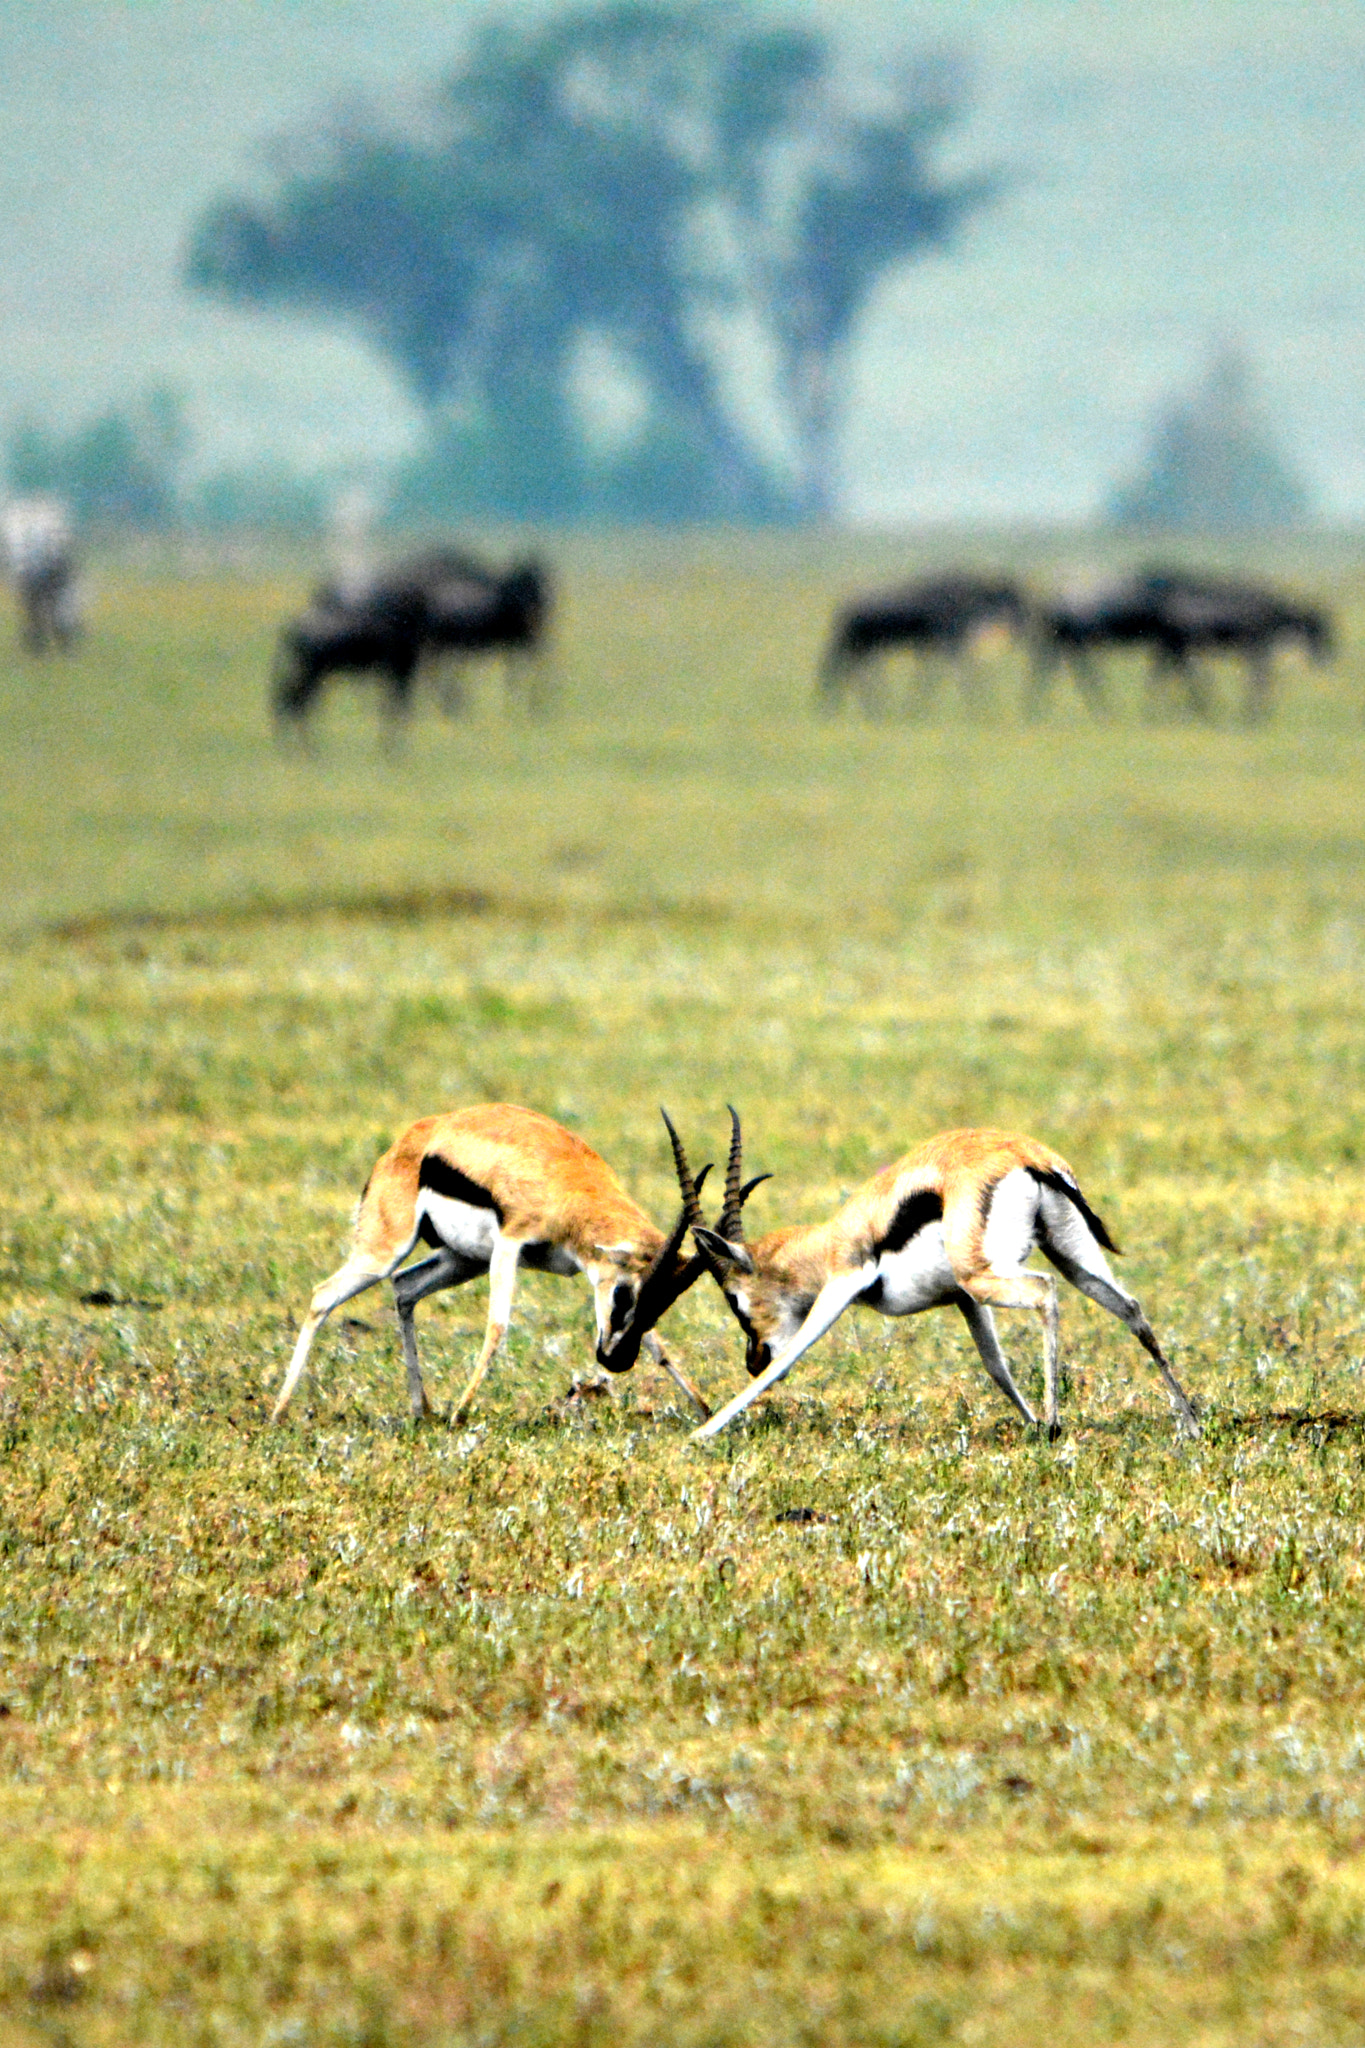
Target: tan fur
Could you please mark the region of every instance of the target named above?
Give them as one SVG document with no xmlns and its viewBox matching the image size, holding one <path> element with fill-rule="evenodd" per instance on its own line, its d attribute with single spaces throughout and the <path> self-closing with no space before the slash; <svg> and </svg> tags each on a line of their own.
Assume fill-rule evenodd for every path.
<svg viewBox="0 0 1365 2048">
<path fill-rule="evenodd" d="M 988 1127 L 956 1129 L 937 1134 L 865 1182 L 832 1217 L 820 1224 L 779 1228 L 747 1244 L 755 1269 L 751 1318 L 760 1335 L 766 1335 L 774 1317 L 771 1299 L 792 1288 L 815 1295 L 833 1273 L 863 1265 L 888 1230 L 902 1202 L 915 1192 L 936 1192 L 942 1201 L 945 1246 L 955 1274 L 964 1288 L 980 1280 L 990 1269 L 984 1246 L 983 1196 L 1008 1172 L 1019 1166 L 1055 1173 L 1074 1183 L 1074 1172 L 1060 1155 L 1025 1135 Z"/>
<path fill-rule="evenodd" d="M 663 1242 L 663 1235 L 630 1197 L 605 1161 L 585 1142 L 542 1113 L 502 1103 L 482 1105 L 419 1120 L 408 1128 L 377 1162 L 361 1204 L 356 1231 L 356 1248 L 384 1262 L 412 1237 L 422 1160 L 436 1155 L 490 1192 L 503 1211 L 503 1230 L 510 1237 L 561 1243 L 588 1260 L 597 1244 L 631 1244 L 631 1255 L 618 1261 L 629 1270 L 641 1271 Z"/>
<path fill-rule="evenodd" d="M 710 1411 L 697 1389 L 666 1356 L 651 1327 L 673 1296 L 656 1294 L 646 1304 L 650 1270 L 671 1243 L 634 1202 L 606 1163 L 585 1142 L 539 1111 L 492 1103 L 422 1119 L 411 1125 L 377 1161 L 357 1209 L 351 1253 L 341 1267 L 315 1290 L 271 1417 L 281 1417 L 306 1366 L 315 1334 L 332 1310 L 379 1281 L 392 1279 L 413 1415 L 430 1414 L 418 1359 L 412 1309 L 428 1294 L 488 1272 L 489 1302 L 485 1339 L 471 1377 L 453 1411 L 462 1421 L 507 1331 L 520 1259 L 566 1274 L 582 1270 L 592 1287 L 598 1323 L 598 1358 L 614 1371 L 628 1371 L 641 1345 L 705 1417 Z M 405 1264 L 418 1242 L 422 1165 L 436 1158 L 492 1197 L 497 1209 L 488 1211 L 492 1249 L 437 1247 L 432 1257 Z M 614 1290 L 622 1283 L 638 1288 L 625 1322 L 615 1321 Z M 678 1259 L 671 1275 L 685 1285 L 696 1270 Z M 630 1321 L 636 1306 L 649 1320 Z"/>
<path fill-rule="evenodd" d="M 883 1248 L 903 1202 L 917 1194 L 935 1193 L 941 1202 L 946 1273 L 940 1266 L 921 1305 L 887 1305 L 888 1314 L 918 1313 L 922 1308 L 955 1304 L 964 1315 L 987 1372 L 1027 1422 L 1037 1419 L 1013 1380 L 995 1334 L 991 1309 L 1024 1309 L 1039 1316 L 1043 1338 L 1044 1424 L 1054 1433 L 1059 1426 L 1059 1331 L 1056 1283 L 1051 1273 L 1026 1268 L 1021 1262 L 1038 1240 L 1036 1215 L 1013 1254 L 997 1240 L 994 1266 L 985 1244 L 994 1191 L 1015 1170 L 1031 1170 L 1074 1196 L 1076 1226 L 1069 1238 L 1042 1245 L 1072 1284 L 1126 1324 L 1158 1367 L 1185 1434 L 1198 1435 L 1197 1419 L 1136 1300 L 1116 1280 L 1103 1256 L 1108 1234 L 1084 1205 L 1074 1173 L 1061 1156 L 1028 1136 L 993 1128 L 964 1128 L 940 1133 L 869 1179 L 825 1223 L 776 1229 L 747 1244 L 701 1227 L 697 1238 L 747 1336 L 751 1384 L 694 1434 L 700 1440 L 717 1434 L 787 1374 L 802 1355 L 857 1299 L 883 1300 L 867 1292 L 896 1254 Z M 739 1118 L 733 1110 L 734 1135 L 727 1189 L 740 1188 Z"/>
</svg>

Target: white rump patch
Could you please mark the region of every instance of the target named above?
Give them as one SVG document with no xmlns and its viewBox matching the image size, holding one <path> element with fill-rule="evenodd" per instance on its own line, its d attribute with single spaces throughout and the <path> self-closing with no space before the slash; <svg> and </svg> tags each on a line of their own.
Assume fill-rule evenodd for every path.
<svg viewBox="0 0 1365 2048">
<path fill-rule="evenodd" d="M 997 1184 L 990 1198 L 983 1236 L 983 1249 L 990 1266 L 997 1271 L 1012 1271 L 1022 1266 L 1038 1242 L 1038 1218 L 1042 1191 L 1037 1180 L 1025 1168 L 1014 1168 L 1007 1172 Z"/>
</svg>

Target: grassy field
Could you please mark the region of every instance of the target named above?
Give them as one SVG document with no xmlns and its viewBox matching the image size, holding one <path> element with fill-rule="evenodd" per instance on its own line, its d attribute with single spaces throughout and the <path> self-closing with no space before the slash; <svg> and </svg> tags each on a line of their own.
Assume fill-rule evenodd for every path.
<svg viewBox="0 0 1365 2048">
<path fill-rule="evenodd" d="M 1330 671 L 1290 669 L 1274 727 L 1256 734 L 1147 718 L 1130 668 L 1106 728 L 1063 699 L 1046 726 L 1022 725 L 1015 658 L 993 664 L 988 702 L 875 725 L 810 717 L 811 676 L 832 597 L 888 572 L 889 547 L 653 543 L 564 550 L 554 723 L 508 722 L 490 680 L 463 726 L 424 710 L 400 761 L 377 753 L 373 704 L 339 694 L 310 761 L 277 754 L 262 715 L 272 629 L 302 578 L 105 566 L 88 643 L 64 666 L 5 656 L 0 1295 L 0 2039 L 17 2043 L 723 2044 L 1356 2043 L 1365 2035 L 1365 874 L 1365 586 L 1342 549 L 1277 568 L 1338 604 L 1344 651 Z M 867 1172 L 939 1126 L 977 1120 L 1023 1126 L 1067 1154 L 1128 1254 L 1123 1269 L 1207 1418 L 1201 1443 L 1178 1445 L 1159 1382 L 1125 1331 L 1067 1291 L 1068 1430 L 1052 1447 L 1019 1430 L 952 1317 L 845 1319 L 748 1424 L 698 1451 L 668 1384 L 642 1368 L 608 1401 L 569 1397 L 592 1358 L 586 1289 L 535 1274 L 469 1428 L 409 1426 L 389 1304 L 374 1292 L 320 1338 L 306 1398 L 274 1432 L 263 1421 L 311 1286 L 340 1260 L 352 1205 L 377 1150 L 416 1114 L 496 1096 L 539 1105 L 597 1144 L 661 1222 L 674 1203 L 660 1101 L 701 1158 L 718 1156 L 728 1099 L 744 1110 L 755 1227 L 823 1214 Z M 709 1282 L 665 1326 L 714 1399 L 742 1384 L 739 1336 Z M 429 1387 L 446 1400 L 463 1380 L 485 1313 L 482 1284 L 419 1311 Z M 1034 1326 L 1002 1318 L 1018 1376 L 1038 1384 Z"/>
</svg>

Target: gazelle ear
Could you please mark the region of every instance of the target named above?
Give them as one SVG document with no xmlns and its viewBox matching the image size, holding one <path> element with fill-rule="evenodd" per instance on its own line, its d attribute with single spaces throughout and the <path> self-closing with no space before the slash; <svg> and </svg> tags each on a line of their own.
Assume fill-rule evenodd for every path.
<svg viewBox="0 0 1365 2048">
<path fill-rule="evenodd" d="M 732 1242 L 705 1226 L 698 1225 L 693 1227 L 693 1236 L 700 1249 L 720 1264 L 751 1275 L 755 1269 L 747 1248 L 741 1243 Z"/>
</svg>

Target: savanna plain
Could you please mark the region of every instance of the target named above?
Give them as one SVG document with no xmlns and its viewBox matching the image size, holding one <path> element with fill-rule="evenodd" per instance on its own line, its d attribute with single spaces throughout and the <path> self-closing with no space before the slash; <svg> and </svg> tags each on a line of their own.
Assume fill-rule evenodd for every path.
<svg viewBox="0 0 1365 2048">
<path fill-rule="evenodd" d="M 88 638 L 62 663 L 4 652 L 0 1419 L 0 2037 L 18 2043 L 504 2044 L 1341 2043 L 1365 2039 L 1365 882 L 1365 580 L 1348 547 L 1309 549 L 1275 573 L 1336 606 L 1342 647 L 1330 668 L 1287 667 L 1273 724 L 1242 731 L 1229 672 L 1213 730 L 1143 702 L 1139 668 L 1119 661 L 1105 725 L 1061 692 L 1046 723 L 1022 721 L 1020 656 L 988 656 L 971 706 L 950 688 L 900 717 L 894 666 L 880 720 L 812 716 L 813 671 L 834 597 L 924 562 L 908 543 L 636 542 L 560 549 L 552 719 L 528 725 L 483 676 L 458 724 L 424 699 L 402 755 L 385 758 L 364 687 L 338 687 L 308 759 L 274 747 L 263 704 L 274 627 L 308 586 L 300 564 L 99 563 Z M 278 1428 L 265 1420 L 312 1285 L 341 1261 L 353 1205 L 378 1150 L 417 1114 L 491 1098 L 540 1106 L 589 1139 L 661 1224 L 677 1207 L 659 1103 L 700 1160 L 723 1157 L 728 1101 L 744 1114 L 753 1230 L 823 1215 L 866 1174 L 940 1127 L 979 1121 L 1026 1129 L 1063 1152 L 1127 1253 L 1122 1266 L 1205 1418 L 1200 1442 L 1179 1443 L 1158 1379 L 1123 1328 L 1065 1289 L 1066 1432 L 1051 1444 L 1019 1428 L 950 1315 L 845 1318 L 766 1404 L 708 1447 L 649 1366 L 595 1397 L 586 1288 L 525 1276 L 510 1339 L 467 1426 L 409 1423 L 390 1303 L 374 1290 L 327 1325 L 302 1397 Z M 715 1404 L 744 1384 L 740 1335 L 705 1279 L 663 1328 Z M 481 1335 L 486 1289 L 477 1282 L 418 1311 L 429 1390 L 448 1404 Z M 1021 1383 L 1038 1387 L 1037 1326 L 1000 1318 Z M 1061 546 L 1019 546 L 1018 567 L 1054 574 Z"/>
</svg>

